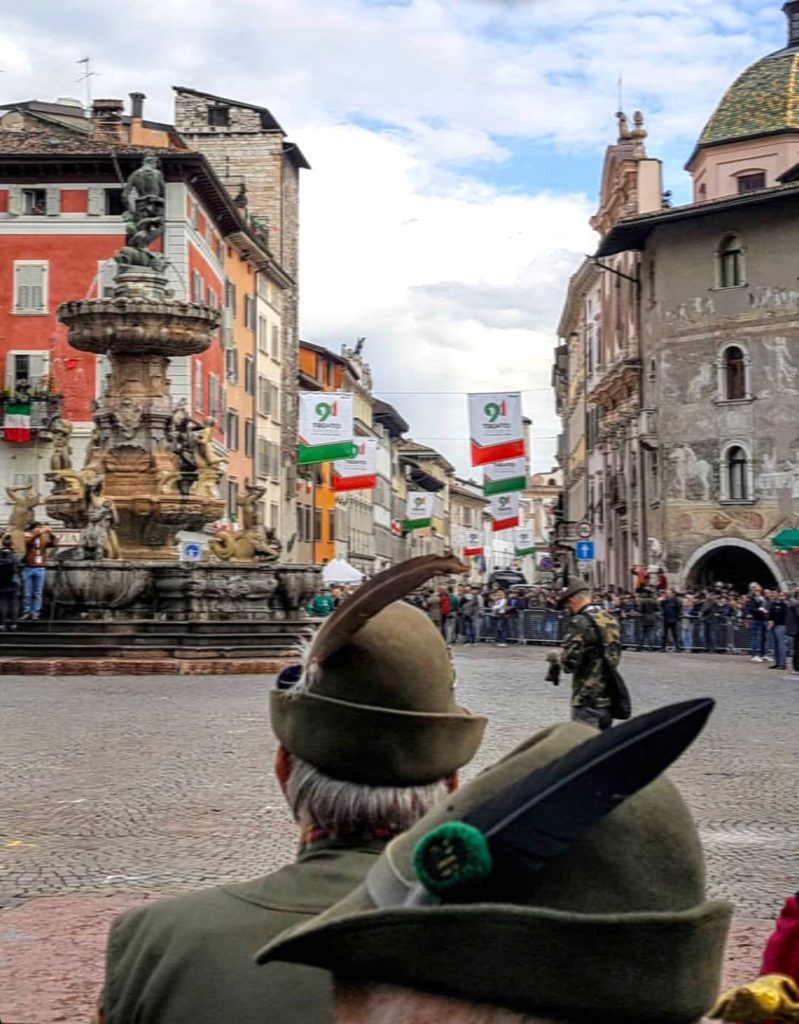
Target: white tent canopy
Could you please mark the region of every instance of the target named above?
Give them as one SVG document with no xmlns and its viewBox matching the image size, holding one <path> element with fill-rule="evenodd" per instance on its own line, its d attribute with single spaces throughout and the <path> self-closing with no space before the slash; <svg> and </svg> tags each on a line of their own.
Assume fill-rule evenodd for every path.
<svg viewBox="0 0 799 1024">
<path fill-rule="evenodd" d="M 345 561 L 340 559 L 335 559 L 325 564 L 322 570 L 322 577 L 325 584 L 339 584 L 360 583 L 364 578 L 362 573 Z"/>
</svg>

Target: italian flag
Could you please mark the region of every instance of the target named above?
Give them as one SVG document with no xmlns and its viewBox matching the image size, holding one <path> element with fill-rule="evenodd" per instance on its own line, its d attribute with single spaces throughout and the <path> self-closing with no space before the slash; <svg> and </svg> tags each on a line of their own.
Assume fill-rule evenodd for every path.
<svg viewBox="0 0 799 1024">
<path fill-rule="evenodd" d="M 471 457 L 473 466 L 481 466 L 500 461 L 504 461 L 525 456 L 525 440 L 521 438 L 500 444 L 488 446 L 481 446 L 472 439 L 471 444 Z"/>
<path fill-rule="evenodd" d="M 6 406 L 3 427 L 5 441 L 10 442 L 23 443 L 31 440 L 31 407 L 29 402 L 9 401 Z"/>
</svg>

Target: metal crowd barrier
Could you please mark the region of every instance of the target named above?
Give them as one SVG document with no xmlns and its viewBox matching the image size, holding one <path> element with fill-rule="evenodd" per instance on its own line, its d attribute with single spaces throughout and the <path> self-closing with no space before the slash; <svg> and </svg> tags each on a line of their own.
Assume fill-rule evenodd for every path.
<svg viewBox="0 0 799 1024">
<path fill-rule="evenodd" d="M 707 622 L 696 617 L 677 623 L 677 634 L 680 648 L 689 651 L 710 651 L 714 653 L 749 653 L 752 645 L 752 620 L 717 616 Z M 556 646 L 560 644 L 565 634 L 569 618 L 568 613 L 536 608 L 509 613 L 504 622 L 505 639 L 506 644 Z M 658 622 L 652 631 L 645 631 L 639 618 L 620 618 L 622 646 L 626 649 L 662 649 L 663 623 Z M 502 637 L 502 627 L 497 616 L 486 614 L 473 618 L 475 639 L 478 643 L 493 643 Z M 470 639 L 470 632 L 459 617 L 450 639 L 461 642 Z M 773 638 L 766 632 L 766 652 L 773 656 Z M 675 648 L 673 636 L 669 633 L 668 649 Z"/>
</svg>

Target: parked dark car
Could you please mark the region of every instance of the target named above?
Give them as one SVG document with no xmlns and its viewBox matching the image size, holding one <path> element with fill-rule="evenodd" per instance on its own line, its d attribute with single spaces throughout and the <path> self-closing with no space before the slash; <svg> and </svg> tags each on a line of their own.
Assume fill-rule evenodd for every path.
<svg viewBox="0 0 799 1024">
<path fill-rule="evenodd" d="M 489 586 L 493 588 L 497 587 L 506 590 L 514 586 L 527 586 L 528 582 L 522 572 L 512 569 L 500 569 L 493 572 L 489 579 Z"/>
</svg>

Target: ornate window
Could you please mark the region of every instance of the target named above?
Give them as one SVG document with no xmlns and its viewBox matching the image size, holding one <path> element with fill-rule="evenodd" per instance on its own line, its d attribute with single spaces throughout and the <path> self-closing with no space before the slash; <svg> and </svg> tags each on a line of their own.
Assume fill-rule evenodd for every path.
<svg viewBox="0 0 799 1024">
<path fill-rule="evenodd" d="M 722 459 L 722 500 L 729 502 L 748 502 L 753 500 L 753 484 L 752 461 L 750 454 L 742 443 L 732 443 L 725 449 Z"/>
<path fill-rule="evenodd" d="M 725 236 L 718 249 L 718 284 L 720 288 L 727 288 L 736 287 L 744 284 L 744 256 L 742 244 L 739 237 L 733 234 Z"/>
<path fill-rule="evenodd" d="M 749 171 L 737 176 L 737 192 L 740 194 L 766 188 L 766 173 L 763 171 Z"/>
<path fill-rule="evenodd" d="M 718 392 L 718 401 L 724 402 L 741 401 L 751 399 L 750 376 L 750 358 L 747 350 L 743 344 L 735 343 L 723 346 L 719 353 L 716 361 Z"/>
</svg>

